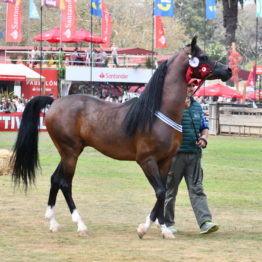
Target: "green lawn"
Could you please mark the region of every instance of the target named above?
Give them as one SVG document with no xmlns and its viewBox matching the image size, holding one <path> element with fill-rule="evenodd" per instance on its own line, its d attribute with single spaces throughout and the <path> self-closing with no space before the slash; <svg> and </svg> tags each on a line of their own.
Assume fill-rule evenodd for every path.
<svg viewBox="0 0 262 262">
<path fill-rule="evenodd" d="M 66 204 L 61 193 L 59 193 L 56 209 L 56 217 L 62 227 L 62 231 L 56 234 L 48 232 L 48 222 L 43 219 L 49 191 L 50 176 L 59 162 L 59 156 L 50 139 L 46 133 L 41 133 L 39 149 L 42 170 L 37 177 L 36 186 L 31 188 L 26 195 L 21 191 L 14 192 L 9 176 L 0 176 L 1 199 L 0 212 L 0 247 L 1 261 L 11 262 L 82 261 L 110 261 L 117 262 L 132 261 L 145 262 L 208 261 L 212 262 L 261 261 L 262 225 L 262 144 L 260 138 L 235 137 L 227 136 L 210 137 L 207 149 L 203 151 L 204 184 L 215 223 L 216 221 L 222 226 L 218 232 L 204 236 L 198 234 L 199 229 L 195 220 L 188 197 L 185 182 L 181 184 L 177 201 L 176 218 L 178 232 L 175 240 L 163 240 L 158 229 L 154 226 L 141 241 L 136 237 L 136 226 L 143 221 L 151 209 L 155 200 L 153 191 L 136 162 L 117 161 L 106 157 L 94 150 L 89 148 L 84 151 L 79 159 L 73 187 L 74 199 L 83 219 L 89 227 L 90 235 L 85 238 L 78 237 L 76 233 L 76 226 L 71 222 L 71 218 Z M 15 139 L 15 133 L 9 133 L 1 132 L 0 137 L 0 148 L 11 149 Z"/>
</svg>

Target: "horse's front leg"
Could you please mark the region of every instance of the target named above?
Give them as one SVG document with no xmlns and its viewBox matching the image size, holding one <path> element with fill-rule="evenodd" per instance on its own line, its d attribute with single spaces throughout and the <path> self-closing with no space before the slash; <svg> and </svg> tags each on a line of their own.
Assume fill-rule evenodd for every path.
<svg viewBox="0 0 262 262">
<path fill-rule="evenodd" d="M 145 161 L 142 163 L 140 165 L 144 172 L 148 180 L 154 189 L 155 191 L 157 200 L 149 216 L 147 216 L 145 223 L 139 225 L 137 229 L 138 236 L 143 239 L 143 237 L 149 229 L 154 221 L 158 219 L 163 237 L 166 238 L 174 238 L 174 236 L 170 230 L 165 226 L 164 221 L 164 205 L 166 188 L 166 178 L 165 176 L 161 177 L 160 174 L 159 168 L 156 161 L 154 159 L 150 159 L 150 160 Z"/>
</svg>

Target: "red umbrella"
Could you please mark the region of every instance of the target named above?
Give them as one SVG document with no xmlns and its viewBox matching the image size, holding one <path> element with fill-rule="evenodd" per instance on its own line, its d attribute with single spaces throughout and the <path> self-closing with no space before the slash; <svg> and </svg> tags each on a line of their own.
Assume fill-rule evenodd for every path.
<svg viewBox="0 0 262 262">
<path fill-rule="evenodd" d="M 71 38 L 66 40 L 62 40 L 62 42 L 67 43 L 73 43 L 85 41 L 87 42 L 98 43 L 105 43 L 105 42 L 102 38 L 98 36 L 93 34 L 93 35 L 88 31 L 84 29 L 80 29 L 76 31 L 76 33 Z M 42 34 L 42 39 L 40 34 L 33 37 L 33 40 L 38 41 L 47 41 L 51 43 L 59 43 L 60 41 L 60 29 L 59 27 L 55 27 L 51 30 L 49 30 L 43 33 Z"/>
<path fill-rule="evenodd" d="M 98 36 L 93 34 L 92 37 L 90 32 L 84 29 L 81 29 L 77 30 L 75 35 L 71 37 L 71 39 L 63 41 L 62 42 L 72 43 L 77 42 L 81 42 L 83 41 L 95 43 L 105 43 L 105 42 L 102 38 Z"/>
<path fill-rule="evenodd" d="M 131 86 L 128 91 L 131 92 L 136 92 L 140 94 L 144 91 L 145 87 L 146 86 Z"/>
<path fill-rule="evenodd" d="M 246 99 L 254 100 L 258 99 L 258 92 L 255 92 L 254 91 L 246 93 Z M 260 100 L 262 100 L 262 89 L 260 92 Z"/>
<path fill-rule="evenodd" d="M 42 37 L 41 34 L 39 34 L 33 37 L 33 40 L 38 41 L 47 41 L 51 43 L 59 43 L 60 41 L 60 28 L 58 27 L 54 27 L 53 29 L 46 31 L 42 33 Z"/>
<path fill-rule="evenodd" d="M 202 96 L 213 96 L 229 98 L 242 98 L 243 96 L 238 91 L 231 88 L 227 86 L 226 86 L 219 83 L 213 85 L 207 86 L 201 86 L 201 87 L 195 94 L 195 96 L 201 97 Z"/>
</svg>

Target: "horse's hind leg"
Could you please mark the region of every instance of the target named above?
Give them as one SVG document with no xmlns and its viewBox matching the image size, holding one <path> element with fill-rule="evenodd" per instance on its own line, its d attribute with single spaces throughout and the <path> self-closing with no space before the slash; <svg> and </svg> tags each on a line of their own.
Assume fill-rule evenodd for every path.
<svg viewBox="0 0 262 262">
<path fill-rule="evenodd" d="M 77 159 L 77 157 L 74 157 L 74 153 L 71 152 L 70 156 L 63 156 L 61 161 L 59 165 L 53 175 L 51 179 L 51 185 L 47 211 L 46 216 L 50 222 L 50 228 L 52 232 L 57 231 L 59 226 L 55 219 L 54 214 L 54 206 L 56 201 L 56 197 L 59 189 L 61 189 L 65 198 L 72 216 L 72 221 L 77 224 L 78 229 L 77 230 L 81 236 L 87 235 L 87 227 L 82 220 L 79 214 L 77 209 L 72 196 L 72 182 L 75 170 Z"/>
<path fill-rule="evenodd" d="M 62 164 L 63 176 L 60 181 L 62 191 L 72 216 L 72 221 L 77 224 L 77 230 L 80 236 L 86 236 L 88 231 L 87 227 L 82 220 L 80 215 L 77 209 L 72 196 L 72 182 L 75 170 L 77 159 L 77 157 L 74 157 L 71 153 L 70 156 L 64 157 L 62 161 Z"/>
<path fill-rule="evenodd" d="M 56 220 L 55 217 L 55 213 L 54 209 L 56 201 L 57 194 L 60 187 L 59 182 L 59 176 L 61 176 L 61 163 L 60 163 L 53 174 L 51 178 L 51 185 L 48 202 L 48 206 L 46 210 L 45 217 L 46 218 L 49 220 L 50 226 L 50 230 L 51 232 L 55 232 L 59 231 L 60 226 Z"/>
</svg>

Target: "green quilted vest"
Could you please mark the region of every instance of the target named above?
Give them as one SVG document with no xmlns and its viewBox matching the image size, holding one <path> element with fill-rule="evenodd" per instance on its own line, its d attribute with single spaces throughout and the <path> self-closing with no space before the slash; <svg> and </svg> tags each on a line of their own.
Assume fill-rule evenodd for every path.
<svg viewBox="0 0 262 262">
<path fill-rule="evenodd" d="M 200 132 L 201 121 L 202 113 L 202 108 L 200 104 L 192 98 L 191 99 L 191 104 L 189 108 L 184 110 L 182 121 L 183 131 L 183 140 L 179 150 L 179 152 L 199 152 L 200 148 L 196 145 L 196 136 L 193 124 L 192 123 L 192 119 L 193 119 L 194 123 L 197 133 L 198 135 Z M 191 113 L 192 118 L 191 119 L 189 109 Z"/>
</svg>

